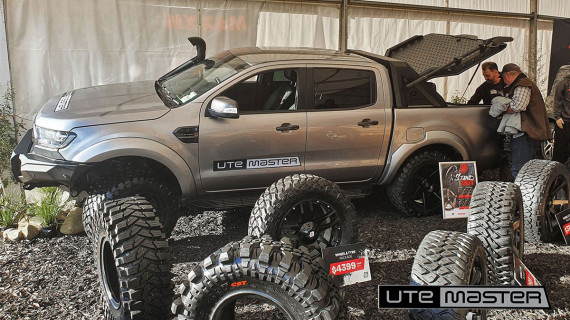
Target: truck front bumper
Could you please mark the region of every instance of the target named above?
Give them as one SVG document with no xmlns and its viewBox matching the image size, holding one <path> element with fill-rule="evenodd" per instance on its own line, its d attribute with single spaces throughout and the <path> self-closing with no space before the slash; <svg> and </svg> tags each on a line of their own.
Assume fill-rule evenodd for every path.
<svg viewBox="0 0 570 320">
<path fill-rule="evenodd" d="M 32 130 L 29 130 L 24 136 L 12 154 L 11 161 L 11 168 L 16 181 L 23 183 L 24 188 L 29 190 L 38 187 L 59 186 L 64 185 L 71 189 L 74 183 L 81 174 L 89 169 L 92 165 L 76 163 L 64 160 L 51 159 L 41 155 L 31 152 L 33 144 L 32 137 Z"/>
</svg>

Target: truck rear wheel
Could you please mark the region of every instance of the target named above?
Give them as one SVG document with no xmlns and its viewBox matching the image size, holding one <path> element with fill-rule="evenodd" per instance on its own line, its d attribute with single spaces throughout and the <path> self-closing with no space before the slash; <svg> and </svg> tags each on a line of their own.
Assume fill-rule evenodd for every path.
<svg viewBox="0 0 570 320">
<path fill-rule="evenodd" d="M 518 186 L 512 183 L 504 182 L 481 182 L 475 187 L 471 201 L 467 227 L 467 233 L 479 237 L 486 251 L 487 263 L 489 274 L 488 278 L 491 285 L 514 285 L 514 267 L 513 254 L 522 260 L 524 251 L 523 223 L 523 210 L 522 197 Z"/>
<path fill-rule="evenodd" d="M 272 238 L 290 237 L 293 243 L 306 246 L 318 242 L 319 246 L 338 246 L 356 242 L 358 236 L 355 210 L 353 204 L 336 184 L 323 178 L 307 174 L 296 174 L 279 180 L 266 189 L 257 201 L 250 216 L 248 231 L 248 235 L 258 237 L 268 233 Z"/>
<path fill-rule="evenodd" d="M 244 318 L 251 318 L 246 314 L 250 310 L 264 308 L 263 318 L 296 320 L 309 319 L 345 319 L 347 310 L 338 289 L 323 268 L 323 262 L 320 257 L 314 258 L 310 256 L 306 247 L 294 249 L 286 237 L 280 241 L 273 241 L 265 235 L 263 239 L 247 237 L 238 242 L 232 242 L 212 254 L 188 274 L 188 280 L 181 285 L 181 297 L 175 300 L 172 306 L 172 312 L 178 315 L 178 319 L 211 319 L 215 320 L 234 319 L 234 315 L 242 313 Z"/>
<path fill-rule="evenodd" d="M 83 222 L 85 230 L 88 236 L 92 238 L 93 222 L 93 218 L 96 212 L 102 210 L 102 205 L 105 201 L 137 195 L 145 197 L 153 206 L 160 221 L 163 225 L 165 234 L 168 237 L 172 231 L 180 215 L 180 196 L 167 184 L 154 173 L 149 170 L 133 170 L 125 167 L 122 171 L 104 178 L 97 179 L 89 195 L 85 201 L 83 209 Z"/>
<path fill-rule="evenodd" d="M 150 203 L 141 197 L 131 197 L 104 202 L 100 211 L 95 212 L 92 222 L 93 244 L 99 279 L 101 286 L 101 295 L 106 319 L 163 319 L 168 313 L 168 305 L 171 301 L 170 272 L 169 256 L 167 242 L 160 223 Z"/>
<path fill-rule="evenodd" d="M 555 214 L 569 207 L 568 202 L 570 198 L 570 175 L 565 166 L 555 161 L 541 160 L 534 159 L 526 163 L 521 169 L 516 178 L 515 182 L 520 188 L 522 194 L 524 209 L 524 221 L 525 239 L 529 242 L 552 242 L 561 238 L 561 231 L 555 218 Z"/>
<path fill-rule="evenodd" d="M 387 193 L 391 202 L 398 211 L 409 216 L 427 216 L 441 213 L 441 199 L 439 169 L 439 162 L 448 161 L 452 161 L 451 157 L 441 151 L 435 150 L 421 152 L 410 157 L 400 169 L 392 182 L 387 188 Z"/>
<path fill-rule="evenodd" d="M 437 230 L 427 234 L 422 241 L 417 251 L 413 264 L 410 284 L 415 285 L 431 285 L 444 286 L 487 285 L 487 270 L 485 250 L 479 239 L 475 236 L 459 232 Z M 447 319 L 451 320 L 462 319 L 486 319 L 486 310 L 450 309 L 409 309 L 409 318 L 413 320 L 436 319 Z"/>
</svg>

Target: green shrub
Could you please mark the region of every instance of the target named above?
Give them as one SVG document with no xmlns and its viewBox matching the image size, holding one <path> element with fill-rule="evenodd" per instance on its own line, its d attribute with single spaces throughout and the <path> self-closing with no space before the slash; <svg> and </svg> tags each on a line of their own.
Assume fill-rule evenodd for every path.
<svg viewBox="0 0 570 320">
<path fill-rule="evenodd" d="M 15 198 L 8 195 L 9 196 L 2 195 L 0 198 L 0 226 L 5 227 L 9 227 L 16 226 L 18 222 L 22 219 L 27 217 L 27 206 L 21 202 L 19 198 Z"/>
<path fill-rule="evenodd" d="M 43 226 L 49 226 L 57 223 L 56 217 L 60 212 L 63 207 L 62 201 L 63 191 L 56 187 L 47 187 L 40 189 L 41 195 L 40 201 L 32 205 L 30 212 L 31 215 L 38 216 L 41 220 Z"/>
</svg>

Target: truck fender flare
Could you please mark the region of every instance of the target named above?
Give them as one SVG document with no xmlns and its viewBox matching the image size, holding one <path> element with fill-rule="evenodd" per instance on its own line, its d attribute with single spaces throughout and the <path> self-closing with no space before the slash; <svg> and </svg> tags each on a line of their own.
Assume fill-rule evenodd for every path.
<svg viewBox="0 0 570 320">
<path fill-rule="evenodd" d="M 158 142 L 149 139 L 137 138 L 113 138 L 96 143 L 83 150 L 74 156 L 71 160 L 75 162 L 84 163 L 94 163 L 120 157 L 131 156 L 141 157 L 151 159 L 160 163 L 169 169 L 175 176 L 179 184 L 183 198 L 189 195 L 195 195 L 197 192 L 193 173 L 184 159 L 174 151 L 168 147 Z"/>
<path fill-rule="evenodd" d="M 391 182 L 405 161 L 414 153 L 420 149 L 432 145 L 445 145 L 454 149 L 460 154 L 463 160 L 471 158 L 471 153 L 466 143 L 458 136 L 456 134 L 444 131 L 429 131 L 425 133 L 425 138 L 419 142 L 404 144 L 394 151 L 388 159 L 388 170 L 383 173 L 381 178 L 379 184 L 383 184 Z"/>
</svg>

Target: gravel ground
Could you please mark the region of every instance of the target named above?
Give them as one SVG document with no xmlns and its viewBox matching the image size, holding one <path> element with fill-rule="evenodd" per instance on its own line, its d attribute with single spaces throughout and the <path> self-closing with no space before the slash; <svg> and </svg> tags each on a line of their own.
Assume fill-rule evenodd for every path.
<svg viewBox="0 0 570 320">
<path fill-rule="evenodd" d="M 0 319 L 101 319 L 102 310 L 98 301 L 99 291 L 93 256 L 88 239 L 84 236 L 65 236 L 52 239 L 39 239 L 16 243 L 0 241 Z M 439 216 L 423 218 L 405 218 L 398 215 L 390 205 L 383 190 L 379 189 L 369 197 L 354 200 L 360 224 L 360 238 L 371 251 L 371 261 L 372 281 L 343 288 L 353 319 L 405 319 L 405 310 L 377 310 L 377 284 L 408 284 L 415 251 L 426 233 L 435 229 L 466 231 L 466 219 L 443 221 Z M 235 213 L 210 211 L 191 217 L 180 218 L 169 242 L 173 255 L 173 284 L 178 283 L 202 259 L 231 240 L 240 240 L 247 232 L 248 213 Z M 491 311 L 489 319 L 570 319 L 570 247 L 558 245 L 546 244 L 542 245 L 527 245 L 525 249 L 526 263 L 546 289 L 553 309 L 545 312 L 541 310 L 511 310 Z"/>
</svg>

